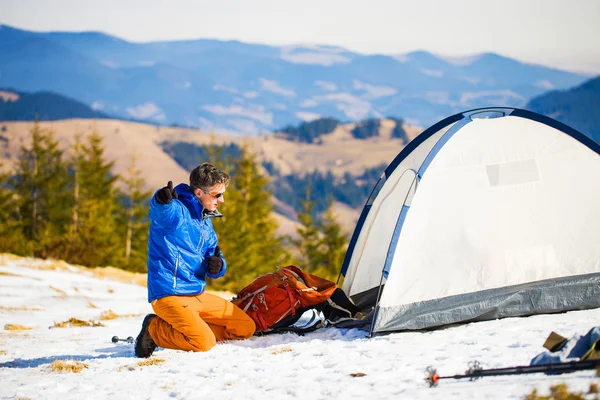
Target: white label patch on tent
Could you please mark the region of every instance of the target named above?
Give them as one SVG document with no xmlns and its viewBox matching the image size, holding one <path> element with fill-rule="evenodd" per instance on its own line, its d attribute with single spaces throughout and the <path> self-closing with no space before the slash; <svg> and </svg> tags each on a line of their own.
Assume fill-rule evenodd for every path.
<svg viewBox="0 0 600 400">
<path fill-rule="evenodd" d="M 529 159 L 485 166 L 489 182 L 491 187 L 514 185 L 539 181 L 539 173 L 536 161 L 533 159 Z"/>
</svg>

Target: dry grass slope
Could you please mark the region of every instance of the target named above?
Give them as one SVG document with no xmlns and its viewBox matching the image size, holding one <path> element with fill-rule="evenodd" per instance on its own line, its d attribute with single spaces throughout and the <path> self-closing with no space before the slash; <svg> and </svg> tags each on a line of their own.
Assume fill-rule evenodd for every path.
<svg viewBox="0 0 600 400">
<path fill-rule="evenodd" d="M 54 324 L 51 328 L 58 328 L 79 327 L 104 327 L 103 323 L 92 321 L 94 320 L 86 321 L 78 319 L 72 317 L 69 320 L 61 322 L 54 322 Z"/>
<path fill-rule="evenodd" d="M 32 327 L 27 327 L 22 325 L 16 324 L 5 324 L 4 329 L 4 330 L 13 331 L 22 331 L 35 329 Z"/>
<path fill-rule="evenodd" d="M 99 319 L 102 320 L 111 320 L 120 318 L 120 316 L 109 309 L 110 310 L 103 311 L 100 316 Z"/>
<path fill-rule="evenodd" d="M 598 384 L 591 383 L 587 393 L 579 392 L 570 392 L 566 383 L 562 383 L 550 387 L 550 394 L 547 396 L 539 396 L 536 389 L 535 389 L 523 399 L 528 400 L 583 400 L 590 399 L 598 400 L 600 397 L 598 396 L 599 392 Z"/>
<path fill-rule="evenodd" d="M 37 307 L 27 307 L 23 306 L 19 307 L 14 307 L 0 306 L 0 310 L 7 311 L 41 311 L 44 309 Z"/>
<path fill-rule="evenodd" d="M 159 365 L 165 362 L 165 360 L 160 358 L 152 358 L 150 359 L 138 362 L 137 365 L 141 367 L 155 365 Z"/>
<path fill-rule="evenodd" d="M 49 369 L 54 372 L 63 373 L 70 372 L 74 373 L 78 373 L 85 369 L 89 368 L 88 364 L 84 363 L 74 360 L 64 360 L 66 361 L 59 360 L 55 360 L 49 365 Z"/>
</svg>

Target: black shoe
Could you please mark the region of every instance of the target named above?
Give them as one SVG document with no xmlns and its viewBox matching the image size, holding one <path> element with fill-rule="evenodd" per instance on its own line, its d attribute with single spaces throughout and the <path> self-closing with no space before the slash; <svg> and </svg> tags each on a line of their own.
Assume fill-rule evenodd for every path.
<svg viewBox="0 0 600 400">
<path fill-rule="evenodd" d="M 157 346 L 148 332 L 148 328 L 152 319 L 157 316 L 154 314 L 148 314 L 144 319 L 142 324 L 142 328 L 139 334 L 136 339 L 135 346 L 135 356 L 142 358 L 147 358 L 151 356 Z"/>
</svg>

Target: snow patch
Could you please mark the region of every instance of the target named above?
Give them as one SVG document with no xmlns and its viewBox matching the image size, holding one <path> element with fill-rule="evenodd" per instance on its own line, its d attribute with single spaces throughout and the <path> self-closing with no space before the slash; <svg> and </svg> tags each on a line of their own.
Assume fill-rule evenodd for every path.
<svg viewBox="0 0 600 400">
<path fill-rule="evenodd" d="M 130 107 L 126 108 L 127 114 L 134 118 L 139 119 L 150 119 L 158 121 L 166 121 L 166 116 L 162 109 L 160 109 L 155 103 L 147 102 L 140 105 L 134 107 Z"/>
<path fill-rule="evenodd" d="M 435 104 L 447 104 L 451 105 L 452 103 L 450 99 L 450 94 L 451 93 L 447 92 L 438 91 L 440 92 L 433 91 L 429 91 L 431 92 L 426 92 L 424 97 L 429 101 Z"/>
<path fill-rule="evenodd" d="M 222 116 L 227 115 L 235 115 L 249 118 L 260 122 L 266 125 L 272 125 L 273 121 L 273 114 L 266 111 L 264 106 L 260 105 L 251 105 L 247 107 L 243 107 L 239 105 L 224 106 L 216 104 L 214 105 L 205 105 L 201 106 L 201 109 L 208 111 L 214 114 Z"/>
<path fill-rule="evenodd" d="M 318 106 L 320 103 L 314 99 L 306 99 L 301 102 L 300 107 L 307 108 Z"/>
<path fill-rule="evenodd" d="M 112 69 L 118 69 L 120 66 L 120 64 L 114 61 L 108 60 L 100 60 L 100 63 L 103 65 L 108 67 Z"/>
<path fill-rule="evenodd" d="M 380 86 L 372 85 L 358 81 L 359 80 L 353 80 L 353 88 L 359 90 L 366 91 L 363 95 L 364 98 L 371 100 L 383 97 L 391 96 L 397 93 L 397 90 L 391 87 L 385 86 Z"/>
<path fill-rule="evenodd" d="M 343 64 L 351 62 L 350 58 L 339 53 L 342 53 L 346 52 L 346 50 L 338 47 L 330 46 L 308 45 L 304 45 L 302 46 L 285 46 L 281 48 L 281 59 L 296 64 L 302 64 L 326 66 L 330 66 L 336 64 Z"/>
<path fill-rule="evenodd" d="M 472 84 L 477 84 L 483 81 L 483 79 L 478 77 L 472 77 L 462 76 L 458 78 Z"/>
<path fill-rule="evenodd" d="M 238 89 L 235 88 L 230 86 L 216 84 L 211 88 L 215 91 L 223 91 L 235 94 L 239 93 Z"/>
<path fill-rule="evenodd" d="M 391 57 L 395 60 L 401 63 L 405 63 L 409 61 L 410 59 L 407 54 L 399 54 L 397 55 L 392 55 Z"/>
<path fill-rule="evenodd" d="M 295 115 L 300 119 L 305 122 L 308 122 L 319 119 L 321 116 L 321 114 L 310 112 L 296 112 Z"/>
<path fill-rule="evenodd" d="M 433 77 L 440 78 L 444 76 L 444 72 L 439 70 L 421 69 L 420 72 L 425 75 Z"/>
<path fill-rule="evenodd" d="M 478 54 L 458 56 L 451 56 L 435 54 L 435 56 L 445 61 L 450 64 L 457 66 L 467 66 L 471 64 L 479 59 L 484 55 Z"/>
<path fill-rule="evenodd" d="M 261 89 L 268 91 L 288 97 L 295 97 L 296 95 L 294 91 L 290 89 L 286 89 L 280 86 L 277 81 L 273 80 L 269 80 L 265 78 L 260 78 L 259 80 L 261 85 Z"/>
<path fill-rule="evenodd" d="M 542 89 L 549 90 L 554 90 L 555 88 L 555 87 L 550 81 L 546 80 L 540 80 L 533 85 Z"/>
<path fill-rule="evenodd" d="M 353 120 L 360 120 L 365 118 L 371 110 L 371 106 L 370 102 L 366 100 L 346 92 L 339 92 L 330 94 L 315 96 L 314 99 L 319 102 L 331 102 L 336 103 L 337 109 L 343 112 L 349 118 Z"/>
<path fill-rule="evenodd" d="M 510 90 L 501 90 L 499 91 L 488 91 L 470 92 L 466 92 L 462 93 L 459 102 L 463 106 L 473 106 L 472 102 L 475 100 L 480 100 L 484 98 L 489 102 L 500 105 L 506 105 L 510 103 L 514 104 L 516 99 L 518 104 L 523 104 L 527 99 L 514 92 Z"/>
<path fill-rule="evenodd" d="M 336 85 L 332 82 L 324 81 L 320 81 L 320 80 L 315 82 L 315 85 L 321 88 L 326 91 L 333 92 L 337 91 L 338 90 L 337 85 Z"/>
<path fill-rule="evenodd" d="M 90 107 L 94 110 L 103 110 L 105 106 L 104 107 L 104 103 L 98 100 L 92 103 Z"/>
<path fill-rule="evenodd" d="M 0 91 L 0 99 L 1 99 L 5 102 L 14 102 L 18 100 L 20 96 L 16 93 L 11 92 L 7 91 Z"/>
</svg>

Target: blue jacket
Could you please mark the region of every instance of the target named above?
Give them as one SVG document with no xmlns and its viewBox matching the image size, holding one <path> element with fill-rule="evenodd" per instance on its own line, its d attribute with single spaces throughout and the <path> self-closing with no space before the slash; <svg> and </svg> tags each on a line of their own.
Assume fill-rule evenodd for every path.
<svg viewBox="0 0 600 400">
<path fill-rule="evenodd" d="M 224 275 L 226 271 L 226 265 L 223 257 L 223 267 L 219 273 L 215 275 L 206 272 L 207 257 L 213 256 L 217 245 L 217 238 L 210 219 L 203 215 L 204 207 L 186 184 L 180 184 L 175 189 L 178 195 L 178 199 L 174 199 L 167 205 L 157 203 L 154 195 L 151 201 L 149 215 L 151 220 L 148 243 L 148 274 L 147 281 L 149 302 L 164 297 L 174 295 L 196 295 L 203 292 L 206 286 L 205 277 L 218 278 Z"/>
</svg>

